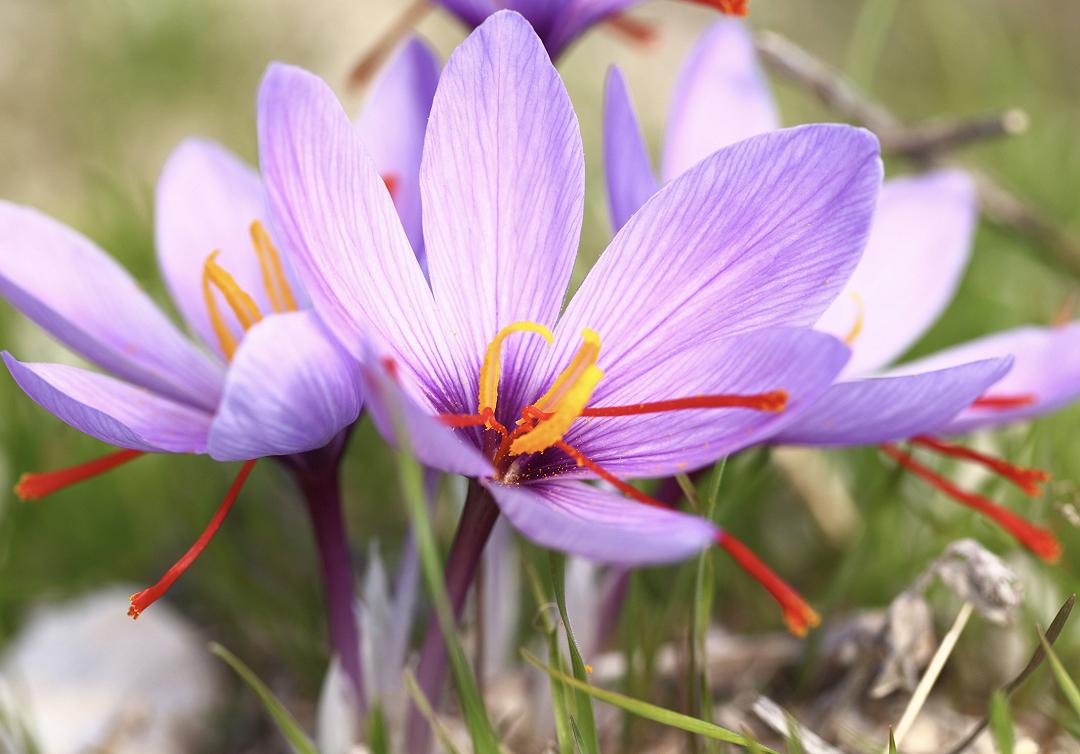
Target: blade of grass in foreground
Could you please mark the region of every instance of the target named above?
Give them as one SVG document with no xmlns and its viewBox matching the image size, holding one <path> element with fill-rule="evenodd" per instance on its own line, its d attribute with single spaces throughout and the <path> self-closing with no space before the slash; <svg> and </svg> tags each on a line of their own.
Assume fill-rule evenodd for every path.
<svg viewBox="0 0 1080 754">
<path fill-rule="evenodd" d="M 451 670 L 463 714 L 476 754 L 498 754 L 499 749 L 497 738 L 488 718 L 471 668 L 457 635 L 456 625 L 445 585 L 440 557 L 426 508 L 421 467 L 408 450 L 407 440 L 399 425 L 397 433 L 399 448 L 396 452 L 400 480 L 421 561 L 422 573 L 446 644 Z"/>
<path fill-rule="evenodd" d="M 529 559 L 523 557 L 522 564 L 538 610 L 537 614 L 542 624 L 541 629 L 544 633 L 548 648 L 549 660 L 550 665 L 564 672 L 563 658 L 559 650 L 558 635 L 555 624 L 549 614 L 545 589 L 538 574 Z M 566 687 L 555 678 L 550 678 L 553 714 L 559 754 L 574 754 Z"/>
<path fill-rule="evenodd" d="M 437 717 L 428 700 L 417 683 L 412 671 L 407 669 L 403 674 L 403 679 L 407 692 L 416 705 L 421 714 L 431 727 L 437 740 L 448 754 L 461 754 L 453 744 L 447 731 Z"/>
<path fill-rule="evenodd" d="M 566 607 L 565 592 L 565 557 L 550 551 L 548 555 L 551 569 L 552 585 L 556 601 L 565 631 L 574 677 L 583 683 L 587 683 L 585 667 L 571 627 Z M 581 737 L 584 751 L 588 754 L 598 754 L 599 748 L 591 697 L 581 690 L 574 690 L 575 711 L 574 722 Z"/>
<path fill-rule="evenodd" d="M 521 650 L 522 657 L 530 664 L 569 686 L 582 691 L 599 700 L 617 707 L 637 716 L 679 729 L 747 748 L 753 745 L 750 739 L 720 726 L 620 694 L 591 685 L 543 664 L 540 660 L 526 650 Z M 759 750 L 768 754 L 778 754 L 776 751 L 759 746 Z"/>
<path fill-rule="evenodd" d="M 1065 698 L 1077 716 L 1080 716 L 1080 690 L 1063 665 L 1046 639 L 1040 634 L 1039 638 L 1055 678 Z"/>
<path fill-rule="evenodd" d="M 992 696 L 988 713 L 989 725 L 997 754 L 1013 754 L 1015 739 L 1014 728 L 1006 696 L 999 688 Z"/>
<path fill-rule="evenodd" d="M 226 662 L 237 675 L 254 691 L 282 734 L 297 754 L 318 754 L 313 743 L 297 722 L 283 705 L 248 666 L 224 647 L 213 641 L 210 645 L 211 652 Z"/>
</svg>

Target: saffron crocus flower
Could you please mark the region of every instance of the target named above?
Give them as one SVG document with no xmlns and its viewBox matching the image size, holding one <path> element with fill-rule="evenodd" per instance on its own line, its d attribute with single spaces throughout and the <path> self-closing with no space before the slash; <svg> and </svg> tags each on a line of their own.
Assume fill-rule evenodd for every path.
<svg viewBox="0 0 1080 754">
<path fill-rule="evenodd" d="M 940 315 L 954 294 L 969 257 L 978 210 L 972 181 L 961 171 L 946 170 L 884 182 L 865 253 L 847 285 L 814 327 L 844 339 L 853 351 L 840 381 L 817 401 L 792 412 L 791 421 L 773 438 L 773 442 L 825 446 L 846 446 L 882 443 L 884 451 L 953 497 L 991 517 L 1041 557 L 1053 560 L 1060 550 L 1055 537 L 984 498 L 961 490 L 889 444 L 910 438 L 923 448 L 984 464 L 1034 494 L 1045 473 L 1015 466 L 930 437 L 975 426 L 972 420 L 987 425 L 1030 414 L 1038 405 L 1049 408 L 1080 392 L 1080 365 L 1068 365 L 1062 377 L 1028 384 L 1045 358 L 1034 355 L 1051 344 L 1030 333 L 1016 353 L 1007 348 L 1022 342 L 1008 334 L 890 371 L 883 370 L 918 340 Z M 736 20 L 719 21 L 699 40 L 680 73 L 665 134 L 660 176 L 655 175 L 623 79 L 614 68 L 607 82 L 605 117 L 605 155 L 611 216 L 616 229 L 660 187 L 721 147 L 779 128 L 779 117 L 746 27 Z M 1047 400 L 1018 407 L 1016 398 L 1045 391 Z M 1076 333 L 1065 330 L 1054 336 L 1058 344 Z M 1018 359 L 1012 372 L 1005 357 Z"/>
<path fill-rule="evenodd" d="M 30 208 L 0 202 L 0 294 L 50 334 L 106 373 L 60 364 L 25 363 L 4 352 L 5 362 L 16 382 L 38 404 L 78 430 L 123 450 L 71 469 L 24 476 L 15 491 L 23 498 L 39 498 L 147 453 L 204 453 L 219 461 L 245 460 L 244 466 L 204 534 L 155 586 L 131 596 L 132 618 L 165 593 L 206 546 L 223 521 L 258 457 L 277 456 L 294 476 L 307 501 L 318 541 L 333 640 L 351 677 L 359 679 L 356 630 L 351 608 L 352 576 L 341 517 L 337 470 L 348 427 L 357 419 L 363 401 L 356 362 L 325 329 L 282 256 L 259 175 L 223 148 L 210 142 L 189 139 L 170 155 L 157 187 L 155 234 L 160 268 L 176 307 L 206 350 L 182 333 L 121 266 L 87 238 Z M 419 241 L 418 165 L 422 139 L 438 66 L 424 46 L 412 41 L 390 66 L 356 127 L 379 150 L 384 194 L 393 189 L 406 231 Z"/>
<path fill-rule="evenodd" d="M 715 541 L 770 590 L 793 628 L 802 631 L 816 620 L 810 608 L 727 531 L 657 504 L 623 480 L 697 468 L 779 430 L 788 408 L 814 399 L 834 378 L 847 358 L 847 348 L 835 338 L 800 327 L 819 318 L 858 261 L 882 172 L 875 138 L 863 130 L 842 126 L 808 127 L 767 135 L 716 154 L 656 195 L 619 233 L 560 317 L 559 313 L 578 245 L 584 194 L 580 133 L 568 96 L 539 39 L 520 15 L 509 11 L 494 14 L 453 53 L 440 79 L 425 140 L 420 179 L 430 286 L 415 261 L 371 160 L 327 85 L 295 67 L 272 66 L 259 98 L 260 155 L 272 205 L 299 275 L 324 321 L 353 355 L 364 360 L 370 408 L 382 431 L 393 436 L 395 415 L 405 424 L 411 448 L 425 465 L 474 478 L 448 575 L 458 604 L 469 581 L 454 563 L 471 563 L 500 510 L 521 533 L 541 544 L 601 561 L 633 565 L 680 560 Z M 630 499 L 582 482 L 596 478 L 607 480 Z"/>
</svg>

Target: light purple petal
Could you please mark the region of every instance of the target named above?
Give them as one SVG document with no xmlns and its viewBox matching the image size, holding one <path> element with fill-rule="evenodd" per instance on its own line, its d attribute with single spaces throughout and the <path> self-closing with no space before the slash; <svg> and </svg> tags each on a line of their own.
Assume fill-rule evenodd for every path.
<svg viewBox="0 0 1080 754">
<path fill-rule="evenodd" d="M 524 536 L 543 546 L 604 563 L 633 566 L 680 561 L 709 546 L 719 531 L 707 520 L 675 511 L 646 505 L 620 495 L 577 481 L 568 480 L 513 486 L 491 481 L 483 482 L 507 518 Z"/>
<path fill-rule="evenodd" d="M 713 24 L 702 36 L 681 69 L 677 82 L 665 136 L 662 166 L 664 181 L 671 180 L 719 149 L 747 138 L 779 128 L 780 122 L 775 103 L 757 59 L 752 38 L 745 24 L 738 19 L 723 19 Z"/>
<path fill-rule="evenodd" d="M 0 295 L 55 338 L 95 364 L 131 382 L 195 406 L 213 409 L 221 390 L 221 369 L 205 356 L 172 323 L 122 267 L 89 239 L 32 208 L 0 201 Z"/>
<path fill-rule="evenodd" d="M 1005 374 L 1012 363 L 1008 357 L 987 360 L 931 372 L 895 377 L 885 377 L 841 382 L 832 387 L 816 401 L 797 411 L 796 419 L 773 439 L 778 444 L 837 446 L 867 445 L 903 440 L 917 435 L 936 433 Z"/>
<path fill-rule="evenodd" d="M 362 357 L 367 339 L 374 339 L 381 353 L 392 354 L 404 374 L 423 387 L 429 400 L 460 409 L 467 399 L 427 284 L 385 186 L 358 133 L 328 86 L 314 75 L 294 67 L 274 63 L 266 73 L 259 94 L 259 134 L 262 171 L 279 230 L 294 255 L 294 266 L 323 322 L 355 357 Z"/>
<path fill-rule="evenodd" d="M 1022 327 L 993 334 L 940 352 L 897 368 L 894 373 L 906 373 L 934 369 L 978 359 L 1012 354 L 1014 358 L 1012 369 L 986 391 L 988 397 L 1008 397 L 1029 396 L 1035 399 L 1030 404 L 1008 409 L 971 408 L 964 411 L 941 430 L 940 434 L 957 434 L 985 427 L 999 426 L 1048 413 L 1080 398 L 1080 321 L 1059 327 Z"/>
<path fill-rule="evenodd" d="M 845 126 L 823 125 L 775 131 L 725 148 L 661 189 L 621 229 L 573 298 L 557 328 L 557 342 L 543 368 L 536 370 L 528 395 L 538 396 L 569 362 L 585 327 L 598 332 L 602 343 L 600 366 L 611 380 L 645 365 L 659 365 L 698 345 L 754 329 L 778 325 L 801 325 L 814 323 L 844 284 L 858 261 L 870 222 L 881 174 L 877 140 L 866 131 Z"/>
<path fill-rule="evenodd" d="M 947 170 L 887 181 L 882 187 L 866 250 L 848 284 L 815 326 L 842 338 L 852 333 L 861 310 L 861 325 L 852 343 L 853 356 L 844 373 L 856 377 L 886 366 L 914 344 L 937 319 L 953 297 L 968 262 L 977 218 L 977 203 L 973 182 L 962 170 Z"/>
<path fill-rule="evenodd" d="M 535 33 L 520 15 L 507 11 L 494 14 L 452 54 L 442 74 L 433 105 L 421 170 L 425 238 L 433 292 L 475 375 L 488 344 L 501 328 L 520 319 L 553 325 L 563 301 L 577 249 L 583 212 L 584 161 L 576 117 L 565 89 Z M 544 343 L 538 338 L 508 341 L 503 358 L 507 373 L 518 373 Z"/>
<path fill-rule="evenodd" d="M 780 430 L 804 404 L 814 402 L 832 383 L 848 358 L 848 349 L 838 340 L 806 328 L 775 328 L 703 344 L 657 362 L 641 363 L 627 373 L 609 371 L 597 388 L 589 407 L 624 405 L 703 395 L 730 394 L 744 395 L 785 389 L 789 394 L 787 411 L 767 412 L 737 408 L 688 410 L 636 416 L 580 418 L 564 440 L 620 478 L 664 476 L 695 469 L 739 450 Z M 569 473 L 580 473 L 570 465 Z M 560 469 L 566 471 L 566 460 Z M 600 365 L 603 369 L 603 348 Z"/>
<path fill-rule="evenodd" d="M 222 401 L 211 429 L 208 449 L 211 456 L 220 461 L 244 460 L 303 452 L 323 447 L 338 433 L 357 419 L 362 404 L 359 364 L 337 344 L 311 310 L 269 316 L 249 330 L 229 367 Z"/>
<path fill-rule="evenodd" d="M 604 120 L 604 161 L 609 209 L 613 230 L 618 231 L 625 223 L 659 188 L 648 151 L 623 76 L 617 67 L 611 67 L 608 72 L 605 91 Z"/>
<path fill-rule="evenodd" d="M 5 351 L 3 357 L 9 371 L 21 389 L 40 406 L 79 431 L 112 445 L 146 452 L 205 453 L 211 416 L 207 413 L 173 401 L 117 379 L 76 367 L 58 364 L 20 362 Z"/>
<path fill-rule="evenodd" d="M 357 118 L 357 125 L 381 175 L 392 183 L 394 203 L 413 249 L 422 261 L 424 256 L 419 174 L 425 131 L 439 75 L 439 63 L 426 43 L 416 36 L 408 39 L 386 65 L 372 86 L 371 92 Z"/>
<path fill-rule="evenodd" d="M 205 261 L 212 252 L 218 251 L 217 261 L 255 301 L 261 312 L 268 314 L 273 311 L 250 233 L 251 224 L 257 220 L 270 229 L 261 180 L 254 170 L 225 148 L 209 140 L 189 139 L 180 144 L 169 157 L 159 179 L 156 194 L 155 234 L 159 265 L 173 298 L 187 323 L 211 349 L 222 356 L 220 344 L 211 324 L 202 282 Z M 219 297 L 218 304 L 237 339 L 243 336 L 243 330 L 230 314 L 227 304 Z M 291 280 L 290 288 L 294 296 L 303 302 L 302 290 Z M 284 266 L 288 260 L 280 250 Z"/>
<path fill-rule="evenodd" d="M 378 363 L 369 357 L 361 371 L 367 408 L 381 434 L 390 444 L 399 445 L 399 431 L 405 432 L 410 452 L 425 466 L 471 477 L 486 477 L 494 473 L 491 463 L 467 438 L 471 436 L 445 426 L 428 410 L 418 405 Z M 403 375 L 398 374 L 396 379 L 401 380 Z"/>
</svg>

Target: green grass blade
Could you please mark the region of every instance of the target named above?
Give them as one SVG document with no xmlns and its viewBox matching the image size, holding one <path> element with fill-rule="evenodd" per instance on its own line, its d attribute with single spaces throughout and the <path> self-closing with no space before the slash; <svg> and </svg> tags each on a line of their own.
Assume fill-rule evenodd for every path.
<svg viewBox="0 0 1080 754">
<path fill-rule="evenodd" d="M 522 650 L 521 655 L 530 664 L 569 686 L 582 691 L 599 700 L 617 707 L 634 715 L 672 727 L 747 748 L 751 745 L 748 738 L 720 726 L 611 691 L 591 685 L 543 664 L 540 660 L 526 650 Z M 773 750 L 759 746 L 759 750 L 769 754 L 778 754 Z"/>
<path fill-rule="evenodd" d="M 545 589 L 537 572 L 528 559 L 523 559 L 523 568 L 535 601 L 548 649 L 550 665 L 564 671 L 563 660 L 558 643 L 558 635 L 555 624 L 549 615 Z M 557 747 L 560 754 L 574 754 L 570 713 L 569 712 L 566 687 L 559 681 L 552 677 L 550 682 Z"/>
<path fill-rule="evenodd" d="M 991 698 L 988 715 L 989 727 L 997 754 L 1013 754 L 1015 740 L 1014 727 L 1007 698 L 1002 691 L 998 689 Z"/>
<path fill-rule="evenodd" d="M 688 653 L 688 677 L 690 684 L 691 711 L 706 722 L 713 722 L 711 696 L 707 675 L 708 659 L 706 652 L 706 634 L 711 617 L 714 582 L 714 573 L 711 566 L 712 548 L 707 548 L 698 555 L 695 567 Z M 704 508 L 701 512 L 706 519 L 714 520 L 720 487 L 726 464 L 726 458 L 716 463 L 704 502 Z M 704 750 L 707 754 L 716 754 L 719 746 L 710 739 L 706 739 Z"/>
<path fill-rule="evenodd" d="M 210 645 L 211 652 L 225 662 L 255 693 L 293 750 L 299 754 L 318 754 L 314 744 L 297 722 L 284 706 L 249 667 L 220 644 L 213 641 Z"/>
<path fill-rule="evenodd" d="M 391 754 L 391 745 L 388 725 L 381 706 L 376 699 L 368 716 L 366 731 L 367 741 L 367 747 L 371 754 Z"/>
<path fill-rule="evenodd" d="M 445 585 L 440 556 L 428 514 L 423 486 L 422 471 L 419 464 L 407 449 L 404 433 L 398 431 L 399 449 L 396 453 L 401 484 L 421 562 L 421 569 L 447 649 L 451 671 L 464 719 L 476 754 L 497 754 L 499 750 L 497 737 L 487 715 L 468 659 L 458 639 L 456 624 Z"/>
<path fill-rule="evenodd" d="M 898 749 L 895 740 L 893 729 L 890 726 L 889 733 L 889 741 L 888 748 L 889 754 L 898 754 Z"/>
<path fill-rule="evenodd" d="M 1066 700 L 1077 716 L 1080 716 L 1080 690 L 1063 665 L 1050 645 L 1040 632 L 1039 638 L 1054 676 Z"/>
<path fill-rule="evenodd" d="M 587 683 L 585 667 L 568 616 L 565 597 L 565 558 L 557 553 L 549 552 L 549 561 L 551 570 L 552 584 L 557 606 L 564 626 L 574 677 L 583 683 Z M 582 739 L 581 743 L 586 754 L 600 754 L 591 697 L 579 689 L 574 691 L 575 726 Z"/>
<path fill-rule="evenodd" d="M 406 670 L 403 675 L 404 684 L 407 692 L 424 718 L 430 726 L 436 738 L 447 754 L 460 754 L 451 740 L 447 731 L 435 714 L 427 698 L 419 687 L 411 670 Z"/>
</svg>

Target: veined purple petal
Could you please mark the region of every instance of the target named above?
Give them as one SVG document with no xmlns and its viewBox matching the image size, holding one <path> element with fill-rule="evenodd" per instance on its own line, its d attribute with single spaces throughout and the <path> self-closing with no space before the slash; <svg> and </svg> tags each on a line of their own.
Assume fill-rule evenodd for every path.
<svg viewBox="0 0 1080 754">
<path fill-rule="evenodd" d="M 611 380 L 649 364 L 660 365 L 701 344 L 762 327 L 813 324 L 840 290 L 858 261 L 868 230 L 881 175 L 877 141 L 869 132 L 845 126 L 825 125 L 782 130 L 748 139 L 718 152 L 660 190 L 621 229 L 575 295 L 557 327 L 557 342 L 544 366 L 536 371 L 527 396 L 539 395 L 572 357 L 584 328 L 596 330 L 602 342 L 600 366 Z"/>
<path fill-rule="evenodd" d="M 851 343 L 853 356 L 844 374 L 861 375 L 885 367 L 915 343 L 938 318 L 954 295 L 968 261 L 977 217 L 977 203 L 973 182 L 962 170 L 945 170 L 918 176 L 889 180 L 883 184 L 865 252 L 846 287 L 815 326 L 840 337 L 856 334 Z"/>
<path fill-rule="evenodd" d="M 208 359 L 173 324 L 120 265 L 86 237 L 33 209 L 0 201 L 0 295 L 55 338 L 90 361 L 124 379 L 196 407 L 213 409 L 221 390 L 221 368 Z"/>
<path fill-rule="evenodd" d="M 621 417 L 578 418 L 564 440 L 607 470 L 622 478 L 665 476 L 698 468 L 746 447 L 782 429 L 804 406 L 816 401 L 831 384 L 848 358 L 848 349 L 837 339 L 806 328 L 773 328 L 702 344 L 657 362 L 640 363 L 627 372 L 608 371 L 593 395 L 590 407 L 624 405 L 703 395 L 730 394 L 745 395 L 781 390 L 788 392 L 787 409 L 777 413 L 738 408 L 698 409 Z M 563 461 L 561 470 L 580 473 Z M 603 367 L 603 347 L 599 366 Z"/>
<path fill-rule="evenodd" d="M 263 176 L 281 235 L 294 255 L 294 266 L 323 322 L 355 357 L 362 358 L 367 339 L 374 340 L 380 353 L 392 355 L 411 383 L 422 385 L 428 399 L 459 410 L 468 400 L 430 291 L 384 184 L 358 133 L 328 86 L 314 75 L 294 67 L 274 63 L 263 78 L 258 101 L 260 151 Z"/>
<path fill-rule="evenodd" d="M 211 428 L 208 448 L 210 456 L 219 461 L 243 460 L 303 452 L 323 447 L 338 433 L 357 419 L 362 404 L 359 365 L 332 337 L 311 310 L 269 316 L 250 329 L 241 343 L 229 367 L 223 397 Z"/>
<path fill-rule="evenodd" d="M 702 36 L 683 65 L 677 81 L 665 136 L 662 169 L 664 181 L 671 180 L 719 149 L 756 135 L 779 129 L 780 122 L 775 103 L 757 59 L 752 38 L 745 24 L 738 19 L 723 19 L 713 24 Z"/>
<path fill-rule="evenodd" d="M 610 218 L 614 230 L 618 231 L 625 223 L 659 188 L 648 151 L 623 77 L 618 68 L 613 66 L 609 69 L 605 90 L 604 121 L 604 162 Z"/>
<path fill-rule="evenodd" d="M 399 444 L 399 431 L 404 434 L 409 444 L 409 451 L 425 466 L 465 476 L 481 478 L 493 474 L 491 462 L 462 435 L 445 426 L 427 409 L 418 405 L 395 380 L 402 379 L 401 373 L 392 378 L 370 355 L 361 369 L 365 399 L 368 411 L 383 437 L 394 446 Z"/>
<path fill-rule="evenodd" d="M 962 412 L 940 430 L 938 434 L 958 434 L 986 427 L 999 426 L 1048 413 L 1073 401 L 1080 397 L 1080 321 L 1058 327 L 1022 327 L 993 334 L 940 352 L 897 368 L 892 373 L 909 373 L 934 369 L 977 359 L 1011 354 L 1014 359 L 1012 370 L 986 390 L 987 397 L 1029 397 L 1032 402 L 1009 409 L 972 407 Z"/>
<path fill-rule="evenodd" d="M 935 433 L 1009 371 L 1012 360 L 1007 357 L 986 360 L 940 370 L 904 376 L 855 380 L 837 383 L 816 401 L 797 410 L 795 419 L 772 440 L 779 444 L 838 446 L 867 445 L 904 440 L 917 435 Z"/>
<path fill-rule="evenodd" d="M 635 566 L 678 561 L 691 556 L 710 545 L 718 530 L 705 519 L 644 504 L 579 481 L 565 480 L 510 486 L 492 481 L 482 482 L 492 493 L 502 512 L 523 535 L 540 545 L 604 563 Z"/>
<path fill-rule="evenodd" d="M 205 453 L 211 418 L 210 414 L 173 401 L 149 391 L 114 378 L 68 365 L 20 362 L 5 351 L 3 358 L 12 376 L 23 391 L 44 409 L 76 429 L 111 445 L 148 452 Z"/>
<path fill-rule="evenodd" d="M 356 122 L 365 143 L 370 150 L 378 171 L 393 187 L 394 202 L 409 240 L 419 259 L 424 260 L 419 173 L 426 126 L 439 76 L 439 63 L 427 44 L 418 37 L 410 37 L 399 49 L 386 65 L 376 80 Z"/>
<path fill-rule="evenodd" d="M 583 212 L 584 164 L 578 123 L 565 88 L 530 25 L 517 13 L 503 11 L 490 16 L 451 56 L 441 76 L 433 104 L 421 168 L 424 226 L 432 290 L 475 376 L 487 345 L 501 328 L 520 319 L 553 325 L 563 301 L 577 249 Z M 506 373 L 514 374 L 526 369 L 544 343 L 538 339 L 508 340 L 503 356 Z"/>
<path fill-rule="evenodd" d="M 159 179 L 156 194 L 155 234 L 159 265 L 174 300 L 188 324 L 214 352 L 222 355 L 220 342 L 212 327 L 203 288 L 203 272 L 206 259 L 214 251 L 219 252 L 216 260 L 254 300 L 262 313 L 269 314 L 273 311 L 251 235 L 251 223 L 259 220 L 269 232 L 270 224 L 261 181 L 256 171 L 219 144 L 203 139 L 188 139 L 180 144 L 169 157 Z M 230 314 L 225 317 L 237 339 L 243 337 L 243 330 Z M 302 301 L 302 290 L 290 280 L 291 293 Z M 224 313 L 230 310 L 220 295 L 217 303 Z M 288 259 L 282 254 L 282 265 L 287 265 Z"/>
</svg>

